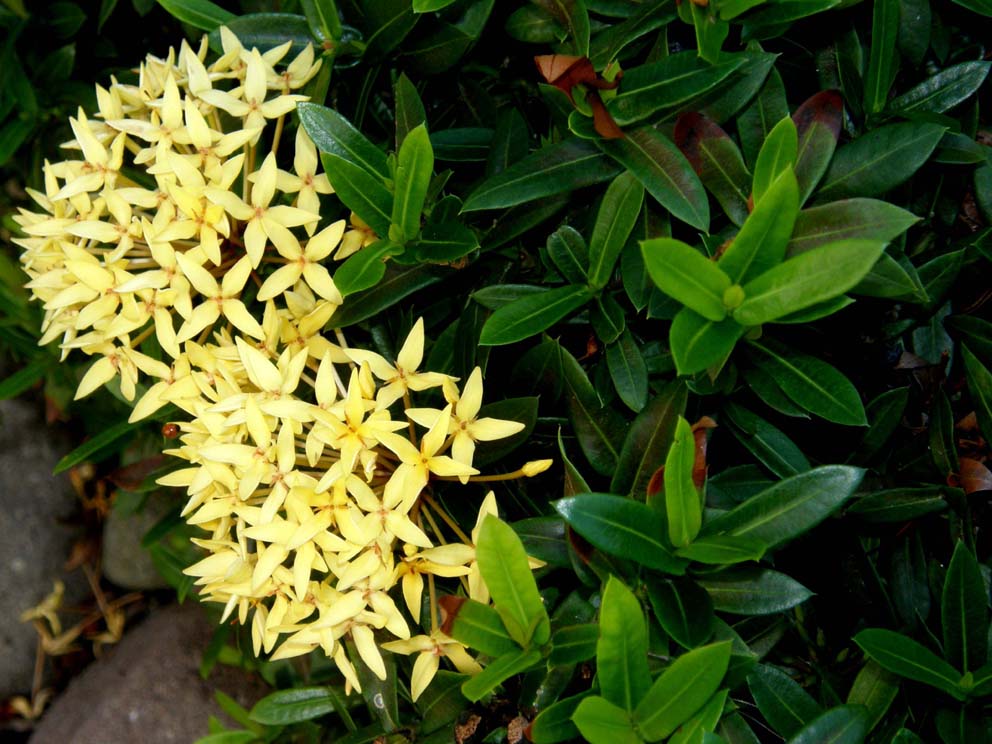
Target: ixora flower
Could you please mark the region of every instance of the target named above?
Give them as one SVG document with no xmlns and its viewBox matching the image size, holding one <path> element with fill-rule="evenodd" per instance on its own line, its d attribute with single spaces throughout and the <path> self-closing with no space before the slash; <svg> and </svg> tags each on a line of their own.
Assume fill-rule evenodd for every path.
<svg viewBox="0 0 992 744">
<path fill-rule="evenodd" d="M 82 109 L 69 121 L 75 138 L 63 146 L 75 156 L 44 165 L 44 190 L 28 191 L 38 206 L 35 211 L 23 209 L 16 219 L 26 237 L 15 240 L 23 249 L 22 264 L 30 279 L 27 286 L 45 308 L 42 343 L 59 340 L 64 356 L 74 349 L 97 358 L 77 389 L 79 398 L 118 377 L 125 398 L 134 399 L 142 374 L 164 380 L 182 378 L 188 365 L 186 350 L 201 346 L 216 331 L 231 331 L 262 340 L 262 325 L 245 302 L 246 288 L 257 289 L 258 302 L 313 290 L 324 323 L 342 299 L 321 260 L 344 248 L 345 220 L 318 230 L 320 195 L 333 193 L 326 176 L 317 172 L 317 149 L 300 127 L 291 143 L 283 135 L 287 117 L 305 97 L 295 93 L 315 75 L 321 64 L 309 45 L 283 67 L 291 43 L 268 50 L 246 49 L 228 29 L 220 29 L 224 54 L 208 65 L 206 36 L 196 50 L 185 43 L 162 60 L 150 55 L 140 67 L 135 85 L 113 81 L 108 88 L 97 86 L 98 111 L 90 117 Z M 348 231 L 347 250 L 359 248 L 367 238 L 358 224 Z M 165 353 L 161 362 L 145 345 L 148 339 Z"/>
<path fill-rule="evenodd" d="M 547 461 L 528 463 L 513 473 L 482 476 L 472 464 L 474 450 L 463 448 L 457 459 L 449 455 L 464 419 L 484 428 L 485 440 L 511 436 L 524 428 L 521 423 L 476 417 L 483 393 L 481 371 L 475 370 L 461 391 L 450 376 L 421 370 L 425 337 L 422 318 L 414 325 L 393 364 L 382 357 L 313 337 L 300 344 L 303 321 L 269 302 L 262 325 L 266 338 L 260 342 L 218 334 L 216 342 L 191 348 L 189 365 L 153 387 L 147 395 L 171 400 L 193 417 L 181 426 L 180 446 L 167 452 L 190 463 L 158 482 L 185 488 L 189 496 L 182 515 L 208 534 L 193 540 L 209 554 L 186 571 L 202 589 L 203 600 L 224 604 L 224 620 L 233 615 L 250 625 L 255 652 L 281 659 L 321 650 L 335 660 L 350 687 L 361 689 L 354 665 L 360 662 L 382 679 L 386 673 L 380 649 L 422 654 L 415 663 L 413 693 L 416 698 L 433 676 L 443 655 L 462 671 L 478 671 L 480 665 L 439 629 L 436 581 L 460 583 L 466 595 L 488 603 L 488 593 L 475 563 L 475 538 L 462 531 L 433 493 L 438 481 L 487 481 L 534 475 L 547 467 Z M 411 395 L 443 386 L 466 405 L 448 405 L 425 427 L 423 409 L 412 409 Z M 498 510 L 491 491 L 481 505 L 479 519 Z M 293 300 L 301 308 L 317 301 L 311 296 Z M 414 637 L 410 621 L 428 630 Z"/>
</svg>

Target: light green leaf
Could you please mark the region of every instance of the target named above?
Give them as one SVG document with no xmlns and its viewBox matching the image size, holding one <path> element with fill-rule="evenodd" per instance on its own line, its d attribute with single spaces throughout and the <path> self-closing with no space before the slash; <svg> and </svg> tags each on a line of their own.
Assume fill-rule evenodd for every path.
<svg viewBox="0 0 992 744">
<path fill-rule="evenodd" d="M 645 265 L 653 281 L 661 290 L 708 320 L 721 321 L 727 316 L 727 310 L 724 303 L 724 294 L 733 282 L 721 268 L 684 242 L 670 238 L 654 238 L 641 242 Z"/>
<path fill-rule="evenodd" d="M 787 116 L 780 121 L 770 132 L 759 153 L 755 164 L 752 191 L 752 201 L 757 206 L 771 186 L 786 169 L 795 169 L 798 153 L 798 135 L 796 126 L 792 118 Z"/>
<path fill-rule="evenodd" d="M 496 310 L 485 323 L 479 341 L 482 346 L 505 345 L 528 338 L 548 328 L 585 304 L 591 297 L 588 287 L 579 285 L 569 285 L 519 299 Z"/>
<path fill-rule="evenodd" d="M 634 727 L 629 713 L 599 696 L 591 696 L 582 700 L 573 714 L 572 719 L 581 734 L 589 744 L 641 744 L 643 740 Z"/>
<path fill-rule="evenodd" d="M 695 440 L 690 426 L 684 418 L 679 417 L 676 428 L 675 437 L 666 459 L 664 475 L 665 500 L 669 537 L 675 548 L 682 548 L 689 544 L 699 532 L 702 521 L 702 508 L 700 498 L 693 481 L 693 471 L 695 459 Z"/>
<path fill-rule="evenodd" d="M 647 626 L 640 603 L 631 591 L 616 577 L 610 575 L 603 592 L 599 617 L 599 639 L 596 647 L 597 677 L 601 694 L 610 702 L 632 713 L 651 686 L 651 678 L 647 663 L 648 645 Z"/>
</svg>

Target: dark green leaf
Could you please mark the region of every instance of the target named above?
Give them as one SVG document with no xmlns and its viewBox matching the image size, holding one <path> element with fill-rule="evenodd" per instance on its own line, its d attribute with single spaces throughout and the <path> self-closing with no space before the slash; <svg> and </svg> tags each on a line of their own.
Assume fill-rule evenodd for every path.
<svg viewBox="0 0 992 744">
<path fill-rule="evenodd" d="M 748 687 L 762 715 L 775 731 L 783 737 L 791 737 L 823 713 L 823 708 L 796 682 L 777 667 L 765 664 L 758 664 L 747 678 Z"/>
<path fill-rule="evenodd" d="M 535 649 L 530 650 L 522 649 L 501 656 L 490 662 L 481 673 L 471 677 L 462 684 L 462 693 L 470 702 L 476 702 L 491 692 L 506 680 L 523 672 L 540 662 L 541 658 L 540 651 Z"/>
<path fill-rule="evenodd" d="M 784 478 L 809 470 L 810 464 L 799 448 L 780 430 L 765 420 L 745 408 L 732 403 L 726 405 L 724 409 L 730 430 L 747 449 L 764 465 L 773 473 Z"/>
<path fill-rule="evenodd" d="M 272 726 L 282 726 L 318 718 L 334 711 L 333 690 L 328 687 L 302 687 L 294 689 L 279 690 L 268 695 L 257 702 L 251 710 L 250 717 L 255 722 Z"/>
<path fill-rule="evenodd" d="M 648 596 L 658 622 L 669 636 L 686 649 L 692 649 L 706 642 L 712 636 L 715 619 L 712 602 L 708 593 L 691 579 L 661 579 L 652 577 L 647 582 Z"/>
<path fill-rule="evenodd" d="M 808 589 L 787 575 L 769 569 L 755 568 L 734 568 L 700 578 L 699 583 L 710 595 L 716 610 L 741 615 L 768 615 L 784 611 L 802 603 L 813 594 Z"/>
<path fill-rule="evenodd" d="M 531 724 L 529 735 L 533 744 L 555 744 L 572 740 L 578 736 L 579 732 L 572 720 L 572 716 L 580 703 L 588 696 L 588 691 L 559 700 L 540 712 Z"/>
<path fill-rule="evenodd" d="M 661 514 L 645 504 L 610 494 L 586 493 L 553 502 L 554 507 L 574 529 L 596 547 L 610 554 L 629 559 L 666 573 L 681 574 L 684 569 L 684 562 L 674 557 L 663 541 L 665 526 Z"/>
<path fill-rule="evenodd" d="M 992 17 L 992 2 L 989 0 L 951 0 L 956 4 L 983 15 L 990 17 Z"/>
<path fill-rule="evenodd" d="M 700 230 L 709 230 L 709 205 L 701 182 L 685 157 L 673 143 L 657 130 L 648 126 L 629 131 L 623 139 L 596 141 L 601 149 L 631 172 L 655 199 L 675 217 Z"/>
<path fill-rule="evenodd" d="M 915 112 L 944 113 L 974 94 L 987 77 L 992 63 L 986 62 L 964 62 L 945 69 L 892 100 L 889 106 L 891 111 L 903 114 Z"/>
<path fill-rule="evenodd" d="M 597 643 L 600 636 L 600 626 L 594 623 L 588 623 L 579 625 L 564 626 L 555 631 L 551 639 L 551 649 L 548 659 L 550 665 L 554 666 L 575 664 L 592 659 L 596 654 Z"/>
<path fill-rule="evenodd" d="M 810 723 L 789 740 L 789 744 L 862 744 L 868 732 L 868 717 L 866 709 L 860 705 L 842 705 L 829 710 Z"/>
<path fill-rule="evenodd" d="M 748 216 L 748 197 L 750 189 L 750 176 L 744 164 L 740 151 L 726 132 L 715 123 L 698 113 L 691 112 L 681 115 L 675 125 L 674 142 L 686 157 L 704 185 L 714 196 L 730 219 L 740 226 Z"/>
<path fill-rule="evenodd" d="M 868 710 L 868 731 L 873 728 L 880 722 L 898 694 L 899 688 L 899 680 L 897 676 L 885 670 L 873 660 L 867 660 L 853 683 L 846 700 L 848 704 L 862 705 Z"/>
<path fill-rule="evenodd" d="M 722 365 L 746 329 L 730 317 L 718 322 L 710 321 L 689 308 L 682 308 L 674 318 L 670 331 L 669 343 L 678 374 L 683 375 L 690 375 L 718 365 Z"/>
<path fill-rule="evenodd" d="M 508 634 L 498 612 L 487 605 L 471 599 L 464 600 L 456 597 L 447 597 L 451 602 L 443 606 L 448 614 L 443 625 L 445 634 L 472 648 L 492 657 L 500 656 L 516 650 L 517 646 Z"/>
<path fill-rule="evenodd" d="M 401 73 L 394 86 L 395 108 L 395 151 L 400 152 L 403 142 L 408 134 L 416 128 L 426 122 L 426 114 L 423 104 L 414 84 L 408 78 L 405 73 Z M 435 144 L 432 136 L 431 145 Z"/>
<path fill-rule="evenodd" d="M 571 50 L 578 56 L 587 56 L 589 51 L 590 23 L 587 10 L 582 0 L 533 0 L 534 4 L 548 12 L 568 33 L 571 38 Z"/>
<path fill-rule="evenodd" d="M 137 425 L 124 421 L 103 430 L 60 459 L 53 470 L 53 474 L 58 474 L 66 471 L 78 464 L 88 461 L 96 462 L 112 454 L 106 449 L 118 440 L 135 431 Z"/>
<path fill-rule="evenodd" d="M 565 525 L 563 521 L 555 515 L 546 517 L 534 517 L 517 521 L 511 525 L 521 539 L 528 555 L 554 566 L 569 566 L 569 561 Z"/>
<path fill-rule="evenodd" d="M 860 497 L 848 510 L 848 514 L 853 514 L 866 521 L 882 523 L 891 522 L 905 522 L 927 514 L 942 511 L 947 507 L 946 494 L 950 489 L 946 486 L 932 485 L 916 488 L 900 488 L 877 491 Z"/>
<path fill-rule="evenodd" d="M 501 208 L 529 202 L 611 179 L 620 173 L 620 168 L 591 143 L 577 138 L 572 138 L 562 142 L 544 147 L 483 182 L 469 197 L 462 208 L 462 212 Z"/>
<path fill-rule="evenodd" d="M 485 162 L 489 156 L 494 134 L 493 129 L 483 128 L 470 128 L 466 127 L 443 130 L 432 134 L 430 139 L 437 159 L 455 162 Z"/>
<path fill-rule="evenodd" d="M 975 670 L 986 664 L 989 627 L 989 594 L 976 557 L 963 542 L 959 540 L 947 570 L 942 593 L 941 610 L 944 656 L 951 664 L 965 673 Z"/>
<path fill-rule="evenodd" d="M 301 122 L 310 137 L 320 151 L 334 154 L 382 180 L 391 178 L 385 153 L 368 140 L 344 117 L 332 109 L 312 103 L 300 103 L 297 108 Z"/>
<path fill-rule="evenodd" d="M 333 328 L 343 328 L 365 320 L 400 302 L 415 292 L 438 282 L 441 278 L 424 266 L 417 266 L 410 268 L 387 265 L 385 275 L 374 288 L 349 296 L 347 303 L 336 311 L 329 325 Z"/>
<path fill-rule="evenodd" d="M 609 345 L 606 350 L 606 359 L 614 386 L 621 399 L 631 410 L 638 412 L 646 405 L 648 396 L 648 375 L 641 352 L 629 331 L 624 331 L 615 344 Z"/>
<path fill-rule="evenodd" d="M 901 634 L 885 629 L 876 628 L 862 631 L 853 640 L 863 649 L 866 655 L 873 659 L 884 668 L 900 676 L 940 689 L 959 699 L 963 699 L 964 695 L 957 685 L 961 675 L 945 661 L 917 642 Z"/>
<path fill-rule="evenodd" d="M 505 28 L 508 35 L 519 41 L 538 44 L 543 44 L 561 40 L 565 38 L 566 32 L 553 16 L 541 8 L 531 5 L 526 5 L 513 12 L 507 20 Z"/>
<path fill-rule="evenodd" d="M 651 678 L 647 662 L 648 642 L 647 626 L 640 603 L 631 591 L 616 577 L 610 575 L 603 592 L 599 617 L 599 638 L 596 646 L 597 678 L 601 694 L 610 702 L 630 712 L 634 710 L 651 686 Z"/>
<path fill-rule="evenodd" d="M 899 236 L 920 219 L 915 215 L 888 202 L 864 198 L 853 198 L 806 209 L 799 212 L 788 247 L 788 255 L 795 255 L 828 243 L 850 238 L 870 239 L 888 242 Z"/>
<path fill-rule="evenodd" d="M 746 162 L 754 165 L 762 145 L 775 125 L 789 115 L 784 88 L 781 77 L 776 69 L 772 69 L 763 85 L 751 104 L 737 118 L 737 128 Z"/>
<path fill-rule="evenodd" d="M 337 197 L 371 227 L 380 236 L 388 236 L 393 208 L 393 196 L 379 180 L 359 166 L 333 153 L 325 152 L 321 156 L 324 169 Z"/>
<path fill-rule="evenodd" d="M 643 202 L 644 188 L 631 173 L 625 172 L 618 176 L 608 187 L 600 207 L 589 244 L 589 287 L 596 291 L 606 286 L 613 274 L 613 269 L 622 249 L 633 229 Z"/>
<path fill-rule="evenodd" d="M 674 381 L 661 390 L 648 404 L 632 424 L 623 445 L 610 487 L 612 492 L 631 495 L 638 499 L 643 499 L 648 484 L 654 472 L 664 464 L 666 455 L 673 440 L 677 421 L 685 411 L 687 392 L 685 385 L 678 381 Z"/>
<path fill-rule="evenodd" d="M 591 297 L 588 287 L 579 285 L 569 285 L 519 299 L 495 311 L 486 322 L 479 340 L 480 344 L 486 346 L 504 345 L 528 338 L 552 326 L 586 303 Z"/>
<path fill-rule="evenodd" d="M 245 48 L 257 47 L 260 51 L 264 52 L 288 42 L 292 42 L 290 54 L 297 55 L 309 44 L 315 42 L 305 16 L 287 13 L 270 13 L 264 12 L 246 14 L 226 21 L 223 25 L 236 35 Z M 220 48 L 220 30 L 214 30 L 210 35 L 210 43 L 215 49 Z"/>
<path fill-rule="evenodd" d="M 53 365 L 53 360 L 48 357 L 42 357 L 31 362 L 0 382 L 0 401 L 12 398 L 27 390 L 44 377 Z"/>
<path fill-rule="evenodd" d="M 425 225 L 420 238 L 412 247 L 418 260 L 435 263 L 447 263 L 452 262 L 467 255 L 479 247 L 479 242 L 474 232 L 468 227 L 460 222 L 452 220 L 445 222 Z"/>
<path fill-rule="evenodd" d="M 947 396 L 943 389 L 939 387 L 933 399 L 928 429 L 928 437 L 931 455 L 938 469 L 944 477 L 959 472 L 959 465 L 956 448 L 953 413 Z"/>
<path fill-rule="evenodd" d="M 495 129 L 487 158 L 486 175 L 491 176 L 503 171 L 527 155 L 529 134 L 526 123 L 517 108 L 508 108 L 501 112 Z"/>
<path fill-rule="evenodd" d="M 211 31 L 221 25 L 228 24 L 237 17 L 232 13 L 220 7 L 209 0 L 158 0 L 159 4 L 171 15 L 181 22 L 202 30 Z"/>
<path fill-rule="evenodd" d="M 798 134 L 798 150 L 795 171 L 800 190 L 798 203 L 803 204 L 815 188 L 826 171 L 835 151 L 843 118 L 843 101 L 838 91 L 822 91 L 804 102 L 792 117 L 796 125 Z"/>
<path fill-rule="evenodd" d="M 896 45 L 899 28 L 900 12 L 899 0 L 876 0 L 873 4 L 873 17 L 869 61 L 864 83 L 864 102 L 866 113 L 873 114 L 882 111 L 885 107 L 889 90 L 896 76 L 899 61 Z"/>
<path fill-rule="evenodd" d="M 967 346 L 962 345 L 961 354 L 964 361 L 968 386 L 974 406 L 979 425 L 987 441 L 992 441 L 992 372 L 977 359 Z"/>
<path fill-rule="evenodd" d="M 560 349 L 569 409 L 572 423 L 584 454 L 596 471 L 604 475 L 614 474 L 619 456 L 618 446 L 624 435 L 624 420 L 610 407 L 604 407 L 582 368 L 572 355 L 564 349 Z"/>
<path fill-rule="evenodd" d="M 859 462 L 867 462 L 877 451 L 883 447 L 898 426 L 909 397 L 909 387 L 894 389 L 881 394 L 869 403 L 866 410 L 866 415 L 870 425 L 856 451 L 855 460 Z"/>
</svg>

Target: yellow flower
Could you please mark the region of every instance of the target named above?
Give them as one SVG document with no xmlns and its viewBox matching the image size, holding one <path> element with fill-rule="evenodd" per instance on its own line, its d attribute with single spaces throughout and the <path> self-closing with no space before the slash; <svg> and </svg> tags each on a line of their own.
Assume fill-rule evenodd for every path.
<svg viewBox="0 0 992 744">
<path fill-rule="evenodd" d="M 381 645 L 385 650 L 403 654 L 418 653 L 411 677 L 411 697 L 415 703 L 433 679 L 438 670 L 441 657 L 448 658 L 460 672 L 467 674 L 477 674 L 483 669 L 467 652 L 465 646 L 451 639 L 438 630 L 434 630 L 430 635 L 419 635 L 406 640 L 388 642 Z"/>
</svg>

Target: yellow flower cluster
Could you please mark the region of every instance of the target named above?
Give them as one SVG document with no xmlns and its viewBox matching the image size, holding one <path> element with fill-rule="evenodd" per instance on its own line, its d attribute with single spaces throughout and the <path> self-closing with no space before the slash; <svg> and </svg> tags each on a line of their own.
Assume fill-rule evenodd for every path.
<svg viewBox="0 0 992 744">
<path fill-rule="evenodd" d="M 420 370 L 424 347 L 424 321 L 418 319 L 393 363 L 372 352 L 334 344 L 318 336 L 305 340 L 293 333 L 294 319 L 270 306 L 267 314 L 274 336 L 259 348 L 239 338 L 203 350 L 214 366 L 191 372 L 197 393 L 177 401 L 194 416 L 182 425 L 181 446 L 168 452 L 191 463 L 159 482 L 188 489 L 189 499 L 182 514 L 211 534 L 195 541 L 211 554 L 185 571 L 201 586 L 204 599 L 225 604 L 224 618 L 235 613 L 243 624 L 250 619 L 255 653 L 274 651 L 273 659 L 289 658 L 320 648 L 337 662 L 350 686 L 361 689 L 344 640 L 351 639 L 363 664 L 382 679 L 386 673 L 379 647 L 402 652 L 420 651 L 412 692 L 418 697 L 436 671 L 440 655 L 446 656 L 465 672 L 479 669 L 463 647 L 436 631 L 436 601 L 430 602 L 434 634 L 413 639 L 406 617 L 389 594 L 399 584 L 410 619 L 420 623 L 425 578 L 433 601 L 435 578 L 463 578 L 469 596 L 488 602 L 488 594 L 475 563 L 474 537 L 467 537 L 432 496 L 433 481 L 500 480 L 508 476 L 479 476 L 473 465 L 475 443 L 517 434 L 523 424 L 478 416 L 482 395 L 481 373 L 477 368 L 460 391 L 450 376 Z M 442 387 L 449 403 L 443 410 L 411 408 L 411 392 Z M 492 492 L 480 510 L 480 518 L 497 510 Z M 549 460 L 525 465 L 527 475 L 544 470 Z M 383 633 L 400 640 L 390 644 L 377 641 Z M 524 468 L 509 477 L 525 477 Z M 407 416 L 393 417 L 401 407 Z"/>
<path fill-rule="evenodd" d="M 139 70 L 137 84 L 112 83 L 107 89 L 97 85 L 98 113 L 90 119 L 82 109 L 69 121 L 76 139 L 64 145 L 80 157 L 44 165 L 44 192 L 29 191 L 41 211 L 22 210 L 16 219 L 26 237 L 18 240 L 30 290 L 45 308 L 42 343 L 60 339 L 64 357 L 73 348 L 98 358 L 78 385 L 79 398 L 118 377 L 124 397 L 132 401 L 140 374 L 166 379 L 183 373 L 191 343 L 202 343 L 214 329 L 225 328 L 262 340 L 263 328 L 243 300 L 246 286 L 257 285 L 256 299 L 263 302 L 304 286 L 334 308 L 342 299 L 322 261 L 337 248 L 340 256 L 369 242 L 368 226 L 355 225 L 346 236 L 344 220 L 317 231 L 321 195 L 333 192 L 325 174 L 319 174 L 316 148 L 301 127 L 296 132 L 292 172 L 280 169 L 276 157 L 287 115 L 306 97 L 293 93 L 317 74 L 321 64 L 309 45 L 280 70 L 290 42 L 263 53 L 245 49 L 233 34 L 221 28 L 223 54 L 208 66 L 206 36 L 196 51 L 185 43 L 162 59 L 149 56 Z M 172 363 L 168 364 L 138 349 L 151 334 Z M 262 264 L 278 266 L 262 283 Z"/>
</svg>

